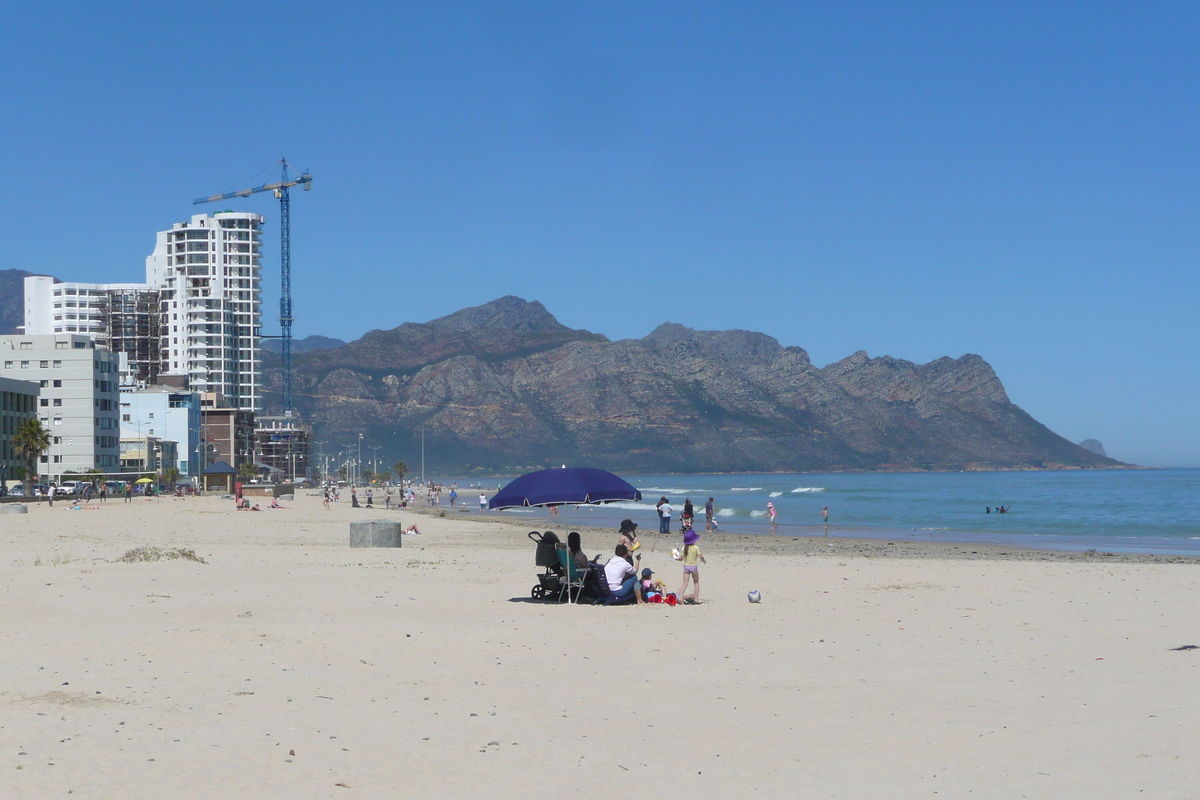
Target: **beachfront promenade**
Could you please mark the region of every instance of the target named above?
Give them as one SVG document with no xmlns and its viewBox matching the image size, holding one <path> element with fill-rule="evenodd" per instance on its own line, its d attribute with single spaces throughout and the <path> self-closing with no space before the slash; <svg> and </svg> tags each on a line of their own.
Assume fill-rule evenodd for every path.
<svg viewBox="0 0 1200 800">
<path fill-rule="evenodd" d="M 615 794 L 700 797 L 1187 797 L 1196 786 L 1200 651 L 1170 649 L 1200 642 L 1194 618 L 1197 563 L 993 558 L 995 550 L 785 538 L 704 536 L 703 606 L 595 607 L 531 603 L 535 553 L 520 519 L 351 509 L 347 494 L 328 512 L 316 496 L 301 495 L 283 511 L 235 512 L 232 501 L 215 498 L 143 500 L 84 512 L 30 503 L 28 515 L 6 515 L 0 528 L 0 797 L 177 798 L 611 797 Z M 375 517 L 419 522 L 423 535 L 405 537 L 401 550 L 348 549 L 348 522 Z M 676 539 L 645 535 L 642 560 L 677 590 L 682 572 L 668 554 Z M 126 550 L 143 546 L 192 549 L 207 562 L 116 563 Z M 610 554 L 616 533 L 585 530 L 584 552 Z M 745 601 L 749 589 L 762 591 L 761 605 Z"/>
</svg>

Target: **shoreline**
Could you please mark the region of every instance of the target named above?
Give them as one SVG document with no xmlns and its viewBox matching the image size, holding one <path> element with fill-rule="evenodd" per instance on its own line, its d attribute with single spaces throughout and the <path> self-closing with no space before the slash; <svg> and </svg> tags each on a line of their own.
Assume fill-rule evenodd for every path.
<svg viewBox="0 0 1200 800">
<path fill-rule="evenodd" d="M 1150 553 L 1124 553 L 1098 547 L 1083 551 L 1044 549 L 1015 544 L 980 543 L 948 540 L 905 539 L 900 531 L 889 535 L 864 537 L 825 535 L 823 526 L 810 526 L 821 529 L 821 533 L 806 534 L 780 533 L 707 532 L 698 530 L 707 548 L 719 552 L 752 552 L 810 556 L 820 555 L 959 560 L 996 560 L 1086 563 L 1171 564 L 1200 564 L 1200 556 Z M 565 532 L 578 531 L 586 542 L 595 537 L 615 535 L 615 528 L 592 525 L 560 524 L 558 520 L 541 516 L 527 520 L 490 512 L 482 516 L 474 511 L 465 513 L 444 508 L 415 507 L 401 512 L 433 519 L 455 520 L 477 524 L 500 524 L 525 531 L 536 530 L 553 530 L 565 541 Z M 663 546 L 668 551 L 680 541 L 677 533 L 666 535 L 646 530 L 638 537 L 642 544 Z M 592 547 L 584 547 L 589 556 L 594 555 Z M 830 531 L 846 530 L 831 525 Z M 374 508 L 386 514 L 394 513 Z"/>
</svg>

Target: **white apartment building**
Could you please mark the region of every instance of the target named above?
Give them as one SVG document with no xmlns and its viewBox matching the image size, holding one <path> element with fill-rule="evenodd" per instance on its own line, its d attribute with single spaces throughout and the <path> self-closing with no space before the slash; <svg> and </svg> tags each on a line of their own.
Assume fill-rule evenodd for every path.
<svg viewBox="0 0 1200 800">
<path fill-rule="evenodd" d="M 116 354 L 98 346 L 90 336 L 78 334 L 0 336 L 0 377 L 36 382 L 40 387 L 37 415 L 51 436 L 50 448 L 41 457 L 39 473 L 57 481 L 66 472 L 82 472 L 97 468 L 107 472 L 118 472 L 120 436 L 117 372 L 119 360 Z"/>
<path fill-rule="evenodd" d="M 222 212 L 209 216 L 201 214 L 158 234 L 155 250 L 146 260 L 147 284 L 161 290 L 162 374 L 187 376 L 192 392 L 220 392 L 232 407 L 257 413 L 261 412 L 261 359 L 258 346 L 261 332 L 261 280 L 260 276 L 262 215 L 244 212 Z"/>
<path fill-rule="evenodd" d="M 261 359 L 259 351 L 261 320 L 261 215 L 244 212 L 221 212 L 210 216 L 201 214 L 158 233 L 154 251 L 146 260 L 146 284 L 54 283 L 52 278 L 31 276 L 25 279 L 25 333 L 39 335 L 62 333 L 86 334 L 115 351 L 125 354 L 130 370 L 143 384 L 156 382 L 159 376 L 185 376 L 193 392 L 219 392 L 233 408 L 261 412 Z"/>
</svg>

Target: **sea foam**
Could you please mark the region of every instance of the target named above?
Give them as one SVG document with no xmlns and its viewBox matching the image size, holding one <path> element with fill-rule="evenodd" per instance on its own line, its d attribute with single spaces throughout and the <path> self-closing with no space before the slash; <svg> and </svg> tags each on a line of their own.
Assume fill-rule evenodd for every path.
<svg viewBox="0 0 1200 800">
<path fill-rule="evenodd" d="M 804 493 L 821 492 L 825 491 L 825 487 L 799 487 L 792 490 L 792 493 Z"/>
</svg>

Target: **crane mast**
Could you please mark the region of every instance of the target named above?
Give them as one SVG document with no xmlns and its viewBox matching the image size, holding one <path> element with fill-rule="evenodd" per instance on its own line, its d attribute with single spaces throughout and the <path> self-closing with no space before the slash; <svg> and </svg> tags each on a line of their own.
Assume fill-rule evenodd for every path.
<svg viewBox="0 0 1200 800">
<path fill-rule="evenodd" d="M 289 177 L 289 168 L 286 159 L 281 159 L 282 181 L 242 190 L 196 199 L 193 205 L 248 196 L 260 192 L 271 191 L 280 202 L 281 216 L 281 275 L 280 320 L 282 345 L 281 349 L 283 378 L 282 403 L 284 416 L 291 416 L 293 409 L 292 376 L 292 327 L 294 321 L 292 311 L 290 250 L 290 188 L 301 184 L 306 192 L 311 189 L 312 175 L 306 171 L 294 178 Z"/>
</svg>

